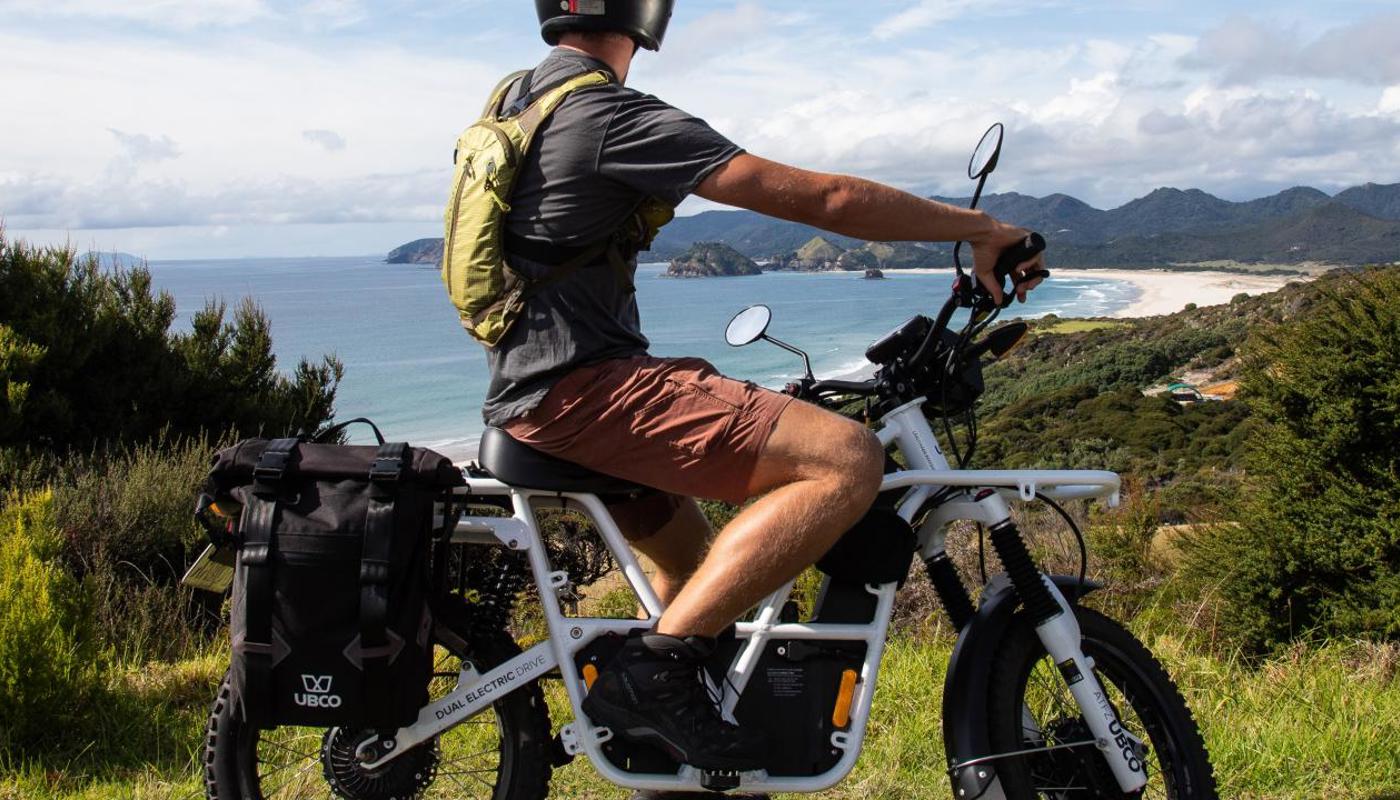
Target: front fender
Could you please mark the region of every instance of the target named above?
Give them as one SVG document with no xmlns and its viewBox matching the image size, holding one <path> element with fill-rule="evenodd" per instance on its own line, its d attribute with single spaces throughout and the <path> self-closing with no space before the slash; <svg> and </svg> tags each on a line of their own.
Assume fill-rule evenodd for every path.
<svg viewBox="0 0 1400 800">
<path fill-rule="evenodd" d="M 1019 605 L 1014 588 L 1006 575 L 998 574 L 988 581 L 973 619 L 959 634 L 946 676 L 943 697 L 942 723 L 946 754 L 950 767 L 991 754 L 987 715 L 989 677 L 995 655 Z M 996 780 L 995 762 L 984 763 L 950 771 L 955 797 L 961 800 L 974 800 L 981 797 Z M 1077 604 L 1079 597 L 1103 587 L 1101 583 L 1086 580 L 1082 586 L 1077 576 L 1048 575 L 1070 604 Z"/>
</svg>

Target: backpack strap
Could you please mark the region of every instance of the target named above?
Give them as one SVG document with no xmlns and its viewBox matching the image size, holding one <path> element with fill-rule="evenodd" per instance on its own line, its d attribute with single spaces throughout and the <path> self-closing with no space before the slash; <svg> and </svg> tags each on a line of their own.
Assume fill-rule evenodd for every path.
<svg viewBox="0 0 1400 800">
<path fill-rule="evenodd" d="M 295 437 L 271 441 L 259 458 L 254 470 L 255 482 L 243 510 L 242 543 L 238 557 L 247 574 L 244 590 L 245 626 L 243 639 L 238 646 L 245 668 L 245 683 L 240 699 L 244 706 L 245 719 L 254 724 L 272 717 L 272 671 L 281 657 L 275 645 L 276 634 L 272 626 L 274 604 L 272 570 L 273 530 L 276 522 L 281 484 L 300 442 Z"/>
<path fill-rule="evenodd" d="M 599 70 L 574 76 L 544 89 L 529 96 L 530 105 L 513 118 L 514 124 L 518 125 L 523 134 L 522 151 L 528 152 L 537 131 L 567 97 L 577 91 L 605 86 L 612 83 L 613 79 L 610 73 Z"/>
<path fill-rule="evenodd" d="M 360 579 L 360 621 L 359 650 L 366 687 L 383 686 L 385 673 L 404 646 L 403 639 L 387 629 L 388 601 L 392 547 L 396 532 L 395 505 L 403 472 L 412 454 L 407 443 L 387 443 L 379 446 L 374 464 L 369 472 L 370 496 L 362 548 Z M 383 718 L 383 705 L 391 699 L 384 692 L 365 697 L 369 718 Z"/>
<path fill-rule="evenodd" d="M 510 74 L 503 79 L 492 92 L 488 101 L 481 114 L 481 118 L 496 118 L 500 116 L 505 99 L 509 91 L 521 79 L 526 79 L 525 88 L 529 87 L 529 81 L 533 76 L 533 70 L 522 70 Z"/>
</svg>

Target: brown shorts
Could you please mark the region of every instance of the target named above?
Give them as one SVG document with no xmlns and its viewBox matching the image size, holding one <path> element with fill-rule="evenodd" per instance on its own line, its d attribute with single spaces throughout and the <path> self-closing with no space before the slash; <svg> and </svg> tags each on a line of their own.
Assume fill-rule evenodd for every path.
<svg viewBox="0 0 1400 800">
<path fill-rule="evenodd" d="M 536 408 L 502 426 L 514 438 L 544 452 L 599 472 L 676 495 L 716 499 L 736 504 L 748 499 L 748 489 L 759 455 L 792 397 L 721 376 L 707 361 L 695 358 L 667 359 L 641 356 L 607 361 L 577 369 L 558 381 Z"/>
</svg>

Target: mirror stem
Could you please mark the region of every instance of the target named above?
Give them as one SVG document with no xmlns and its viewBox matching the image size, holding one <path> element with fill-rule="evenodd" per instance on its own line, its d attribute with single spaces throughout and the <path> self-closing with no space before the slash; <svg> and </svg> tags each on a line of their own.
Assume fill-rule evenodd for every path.
<svg viewBox="0 0 1400 800">
<path fill-rule="evenodd" d="M 975 210 L 978 206 L 989 172 L 984 172 L 979 178 L 973 197 L 969 206 L 969 210 Z M 962 275 L 964 270 L 960 260 L 960 254 L 964 241 L 958 241 L 955 245 L 953 253 L 953 258 L 957 272 Z"/>
<path fill-rule="evenodd" d="M 764 333 L 761 338 L 781 348 L 800 356 L 803 359 L 807 378 L 814 379 L 812 368 L 808 354 L 798 348 L 770 336 Z"/>
<path fill-rule="evenodd" d="M 985 184 L 990 173 L 985 172 L 978 178 L 978 183 L 969 207 L 970 210 L 975 210 L 978 206 Z"/>
</svg>

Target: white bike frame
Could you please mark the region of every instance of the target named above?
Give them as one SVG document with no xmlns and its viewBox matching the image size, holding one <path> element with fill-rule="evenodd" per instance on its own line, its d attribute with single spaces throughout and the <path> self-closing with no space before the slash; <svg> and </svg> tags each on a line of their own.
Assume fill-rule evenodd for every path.
<svg viewBox="0 0 1400 800">
<path fill-rule="evenodd" d="M 558 668 L 574 717 L 560 736 L 569 755 L 585 755 L 604 779 L 625 789 L 700 790 L 702 772 L 687 765 L 674 774 L 637 775 L 620 769 L 606 758 L 601 746 L 613 736 L 610 730 L 593 726 L 580 709 L 588 688 L 575 666 L 576 655 L 601 636 L 654 625 L 664 610 L 629 546 L 601 500 L 593 495 L 536 491 L 512 487 L 493 479 L 471 479 L 462 493 L 473 498 L 507 498 L 514 511 L 511 517 L 467 517 L 460 520 L 451 541 L 504 547 L 526 553 L 550 636 L 519 656 L 485 672 L 465 667 L 453 692 L 423 708 L 414 724 L 397 731 L 391 753 L 365 765 L 371 770 L 481 712 L 504 695 Z M 943 551 L 948 524 L 962 519 L 994 524 L 1009 515 L 1008 500 L 1033 501 L 1038 493 L 1056 499 L 1101 498 L 1116 506 L 1120 484 L 1117 474 L 1102 471 L 952 470 L 921 410 L 923 398 L 888 413 L 880 422 L 879 440 L 902 453 L 909 469 L 885 476 L 881 490 L 907 489 L 897 511 L 909 523 L 932 493 L 949 486 L 966 489 L 931 512 L 917 531 L 919 556 L 928 560 Z M 842 756 L 825 774 L 807 777 L 778 777 L 759 771 L 741 774 L 739 791 L 815 793 L 833 787 L 851 773 L 863 745 L 897 588 L 895 583 L 865 587 L 878 600 L 873 622 L 863 624 L 783 623 L 777 620 L 794 587 L 791 581 L 760 602 L 753 620 L 737 624 L 737 636 L 743 643 L 727 672 L 733 691 L 724 693 L 723 712 L 730 716 L 772 640 L 835 640 L 864 643 L 866 648 L 847 729 L 833 734 L 830 743 Z M 541 508 L 565 508 L 589 515 L 647 615 L 646 620 L 570 617 L 565 614 L 559 591 L 569 586 L 569 576 L 551 565 L 535 513 Z M 1115 759 L 1114 736 L 1108 730 L 1118 722 L 1079 646 L 1079 630 L 1072 612 L 1046 623 L 1037 630 L 1056 663 L 1073 660 L 1086 678 L 1070 687 L 1092 731 L 1116 770 L 1126 792 L 1143 786 L 1146 779 L 1127 770 L 1126 759 Z M 984 488 L 997 490 L 978 501 L 973 498 Z M 1000 796 L 999 785 L 985 796 Z M 1047 580 L 1054 596 L 1069 607 Z"/>
</svg>

